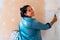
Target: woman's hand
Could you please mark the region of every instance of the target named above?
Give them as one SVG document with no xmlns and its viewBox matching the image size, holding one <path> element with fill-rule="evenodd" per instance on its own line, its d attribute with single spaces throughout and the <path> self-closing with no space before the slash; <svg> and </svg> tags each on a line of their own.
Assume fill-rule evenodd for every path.
<svg viewBox="0 0 60 40">
<path fill-rule="evenodd" d="M 52 26 L 57 20 L 57 18 L 55 14 L 54 17 L 52 21 L 51 22 Z"/>
</svg>

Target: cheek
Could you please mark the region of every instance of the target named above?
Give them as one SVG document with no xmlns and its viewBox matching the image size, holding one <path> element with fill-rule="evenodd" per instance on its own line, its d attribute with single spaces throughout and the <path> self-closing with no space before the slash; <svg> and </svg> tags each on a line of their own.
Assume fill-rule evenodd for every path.
<svg viewBox="0 0 60 40">
<path fill-rule="evenodd" d="M 31 15 L 33 15 L 32 11 L 30 14 Z"/>
<path fill-rule="evenodd" d="M 31 15 L 34 15 L 34 12 L 32 12 Z"/>
<path fill-rule="evenodd" d="M 31 12 L 28 12 L 28 14 L 31 14 Z"/>
<path fill-rule="evenodd" d="M 33 14 L 31 13 L 33 12 L 28 12 L 29 15 Z"/>
<path fill-rule="evenodd" d="M 31 12 L 27 12 L 27 15 L 31 16 L 29 15 L 33 14 Z"/>
<path fill-rule="evenodd" d="M 34 16 L 34 13 L 30 14 L 33 16 Z"/>
<path fill-rule="evenodd" d="M 27 15 L 32 16 L 35 14 L 32 12 L 27 12 Z"/>
</svg>

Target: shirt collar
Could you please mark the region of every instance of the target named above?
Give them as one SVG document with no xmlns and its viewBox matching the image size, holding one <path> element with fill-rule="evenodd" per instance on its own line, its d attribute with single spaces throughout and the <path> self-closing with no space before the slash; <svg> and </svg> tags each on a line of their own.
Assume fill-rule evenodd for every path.
<svg viewBox="0 0 60 40">
<path fill-rule="evenodd" d="M 23 20 L 29 21 L 33 21 L 34 19 L 35 18 L 27 17 L 23 17 Z"/>
</svg>

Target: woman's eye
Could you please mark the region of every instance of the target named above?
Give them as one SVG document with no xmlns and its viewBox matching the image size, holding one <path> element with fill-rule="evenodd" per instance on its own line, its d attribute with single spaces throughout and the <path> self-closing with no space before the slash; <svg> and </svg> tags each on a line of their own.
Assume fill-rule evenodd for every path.
<svg viewBox="0 0 60 40">
<path fill-rule="evenodd" d="M 31 11 L 30 9 L 29 12 Z"/>
</svg>

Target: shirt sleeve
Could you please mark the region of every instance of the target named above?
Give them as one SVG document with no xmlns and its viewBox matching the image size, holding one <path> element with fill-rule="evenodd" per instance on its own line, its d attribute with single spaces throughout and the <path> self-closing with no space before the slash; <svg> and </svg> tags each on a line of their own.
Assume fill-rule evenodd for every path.
<svg viewBox="0 0 60 40">
<path fill-rule="evenodd" d="M 51 28 L 51 24 L 49 23 L 44 24 L 36 20 L 35 19 L 32 23 L 32 28 L 42 30 L 46 30 L 50 28 Z"/>
</svg>

